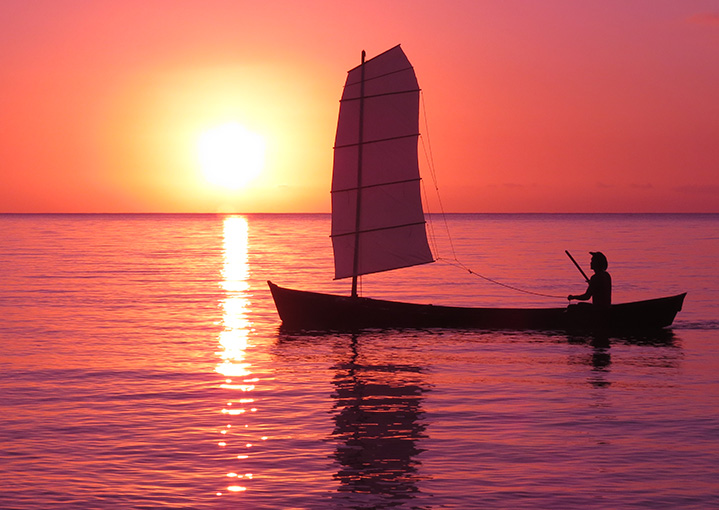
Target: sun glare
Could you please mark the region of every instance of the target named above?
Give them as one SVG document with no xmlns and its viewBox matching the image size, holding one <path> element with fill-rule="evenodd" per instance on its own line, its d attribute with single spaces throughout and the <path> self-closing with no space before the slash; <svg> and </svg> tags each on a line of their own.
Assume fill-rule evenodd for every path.
<svg viewBox="0 0 719 510">
<path fill-rule="evenodd" d="M 246 185 L 262 171 L 264 165 L 265 147 L 265 141 L 261 136 L 248 130 L 238 123 L 228 123 L 217 126 L 202 133 L 198 141 L 198 155 L 202 171 L 207 181 L 214 185 L 230 189 L 237 189 Z"/>
</svg>

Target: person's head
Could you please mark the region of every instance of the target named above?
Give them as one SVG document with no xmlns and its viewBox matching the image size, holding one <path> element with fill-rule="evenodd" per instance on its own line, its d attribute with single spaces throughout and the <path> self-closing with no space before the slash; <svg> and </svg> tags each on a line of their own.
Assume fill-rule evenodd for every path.
<svg viewBox="0 0 719 510">
<path fill-rule="evenodd" d="M 606 271 L 608 267 L 608 262 L 606 256 L 601 252 L 590 252 L 591 256 L 592 255 L 590 267 L 595 271 Z"/>
</svg>

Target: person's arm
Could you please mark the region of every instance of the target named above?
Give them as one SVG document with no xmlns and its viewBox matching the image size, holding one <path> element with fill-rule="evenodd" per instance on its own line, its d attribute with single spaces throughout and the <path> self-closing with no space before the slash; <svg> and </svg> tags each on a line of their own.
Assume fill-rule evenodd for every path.
<svg viewBox="0 0 719 510">
<path fill-rule="evenodd" d="M 570 295 L 568 296 L 568 300 L 580 300 L 584 301 L 590 299 L 592 295 L 588 288 L 588 290 L 583 294 L 581 295 Z"/>
<path fill-rule="evenodd" d="M 567 299 L 570 300 L 579 300 L 583 301 L 587 300 L 591 298 L 593 294 L 593 285 L 594 277 L 593 275 L 591 279 L 590 279 L 588 287 L 585 293 L 581 295 L 569 295 Z"/>
</svg>

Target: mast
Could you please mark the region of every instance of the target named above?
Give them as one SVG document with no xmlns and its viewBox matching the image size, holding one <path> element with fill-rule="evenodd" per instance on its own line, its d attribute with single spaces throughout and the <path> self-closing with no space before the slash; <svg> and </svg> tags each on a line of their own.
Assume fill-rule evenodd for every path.
<svg viewBox="0 0 719 510">
<path fill-rule="evenodd" d="M 359 258 L 360 228 L 362 185 L 362 166 L 363 144 L 364 103 L 365 75 L 365 64 L 366 52 L 362 49 L 361 58 L 361 74 L 359 106 L 358 156 L 356 212 L 355 223 L 355 238 L 353 260 L 353 273 L 352 280 L 351 297 L 357 297 Z"/>
</svg>

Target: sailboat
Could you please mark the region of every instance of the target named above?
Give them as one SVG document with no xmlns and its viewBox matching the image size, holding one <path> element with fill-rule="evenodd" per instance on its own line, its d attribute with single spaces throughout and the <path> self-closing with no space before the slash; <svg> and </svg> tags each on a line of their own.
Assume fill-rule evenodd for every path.
<svg viewBox="0 0 719 510">
<path fill-rule="evenodd" d="M 420 88 L 411 63 L 399 45 L 367 61 L 363 50 L 361 64 L 349 71 L 341 99 L 334 151 L 332 186 L 332 223 L 331 236 L 334 254 L 335 279 L 353 278 L 350 296 L 335 295 L 284 288 L 267 281 L 284 328 L 312 330 L 353 330 L 367 328 L 463 328 L 564 330 L 606 328 L 614 330 L 643 330 L 668 327 L 681 309 L 685 294 L 644 301 L 612 305 L 610 311 L 598 314 L 592 305 L 581 304 L 560 308 L 476 308 L 407 303 L 359 297 L 357 291 L 358 276 L 434 262 L 428 242 L 421 199 L 418 153 Z"/>
</svg>

